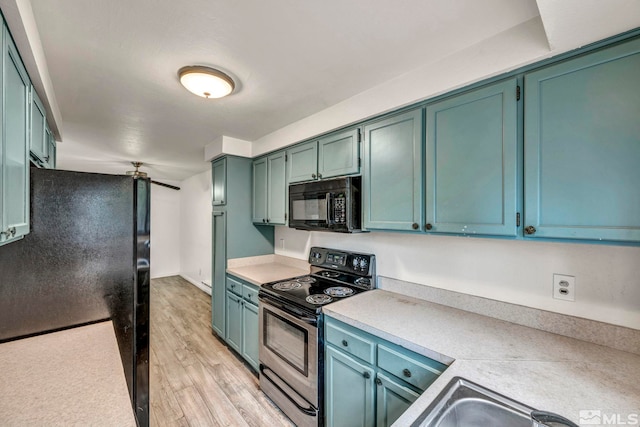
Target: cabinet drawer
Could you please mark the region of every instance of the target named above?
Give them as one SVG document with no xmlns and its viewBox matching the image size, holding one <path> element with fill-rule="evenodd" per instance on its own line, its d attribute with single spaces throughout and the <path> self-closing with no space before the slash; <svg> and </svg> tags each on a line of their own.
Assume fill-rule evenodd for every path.
<svg viewBox="0 0 640 427">
<path fill-rule="evenodd" d="M 251 285 L 245 284 L 243 284 L 243 288 L 242 293 L 244 299 L 251 302 L 252 303 L 257 305 L 258 303 L 258 289 L 255 287 Z"/>
<path fill-rule="evenodd" d="M 227 276 L 226 281 L 226 290 L 232 292 L 238 296 L 242 297 L 243 291 L 243 284 L 239 281 L 230 276 Z"/>
<path fill-rule="evenodd" d="M 330 323 L 326 324 L 326 340 L 343 351 L 359 358 L 369 363 L 374 364 L 374 357 L 375 343 L 368 339 L 357 335 L 347 330 Z"/>
<path fill-rule="evenodd" d="M 378 356 L 378 366 L 386 371 L 421 390 L 425 390 L 442 372 L 447 367 L 438 362 L 417 354 L 405 354 L 379 343 L 377 352 Z"/>
</svg>

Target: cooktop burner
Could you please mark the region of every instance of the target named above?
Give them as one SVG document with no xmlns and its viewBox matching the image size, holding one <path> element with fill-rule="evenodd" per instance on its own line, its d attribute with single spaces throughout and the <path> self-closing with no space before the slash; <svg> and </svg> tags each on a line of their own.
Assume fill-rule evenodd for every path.
<svg viewBox="0 0 640 427">
<path fill-rule="evenodd" d="M 331 296 L 323 294 L 313 294 L 306 297 L 306 301 L 309 303 L 316 305 L 321 305 L 326 304 L 332 301 L 333 299 Z"/>
<path fill-rule="evenodd" d="M 340 273 L 336 271 L 329 271 L 325 270 L 318 273 L 321 276 L 327 278 L 338 278 L 340 275 Z"/>
<path fill-rule="evenodd" d="M 371 280 L 368 278 L 360 277 L 362 278 L 357 278 L 354 283 L 357 285 L 362 286 L 369 287 L 371 283 Z"/>
<path fill-rule="evenodd" d="M 316 283 L 316 279 L 310 276 L 304 276 L 297 279 L 295 280 L 298 282 L 306 284 L 311 284 Z"/>
<path fill-rule="evenodd" d="M 324 290 L 324 293 L 332 297 L 344 297 L 352 295 L 355 291 L 351 288 L 346 287 L 342 286 L 337 286 L 335 287 L 331 287 Z"/>
<path fill-rule="evenodd" d="M 282 291 L 287 291 L 299 288 L 303 285 L 298 281 L 285 281 L 283 282 L 275 283 L 273 286 L 274 289 Z"/>
</svg>

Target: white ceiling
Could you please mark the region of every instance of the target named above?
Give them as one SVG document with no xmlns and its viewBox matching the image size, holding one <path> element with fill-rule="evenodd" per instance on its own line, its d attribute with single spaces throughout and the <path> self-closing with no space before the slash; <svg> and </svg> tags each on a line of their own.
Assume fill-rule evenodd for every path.
<svg viewBox="0 0 640 427">
<path fill-rule="evenodd" d="M 248 1 L 194 0 L 179 2 L 172 0 L 105 1 L 101 0 L 30 0 L 62 118 L 63 141 L 59 146 L 59 165 L 64 168 L 112 173 L 127 171 L 131 159 L 149 163 L 148 171 L 156 178 L 181 180 L 206 169 L 203 147 L 222 135 L 251 141 L 427 63 L 435 61 L 538 16 L 536 0 L 406 0 L 402 1 L 326 0 L 320 2 L 293 0 Z M 232 96 L 218 100 L 207 100 L 194 96 L 179 85 L 176 73 L 181 66 L 197 64 L 214 66 L 233 76 L 239 86 Z"/>
</svg>

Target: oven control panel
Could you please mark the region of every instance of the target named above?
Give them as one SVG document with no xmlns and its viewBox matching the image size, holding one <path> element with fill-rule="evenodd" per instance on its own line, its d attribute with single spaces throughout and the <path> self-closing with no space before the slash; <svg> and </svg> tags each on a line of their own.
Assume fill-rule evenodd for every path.
<svg viewBox="0 0 640 427">
<path fill-rule="evenodd" d="M 309 256 L 309 263 L 314 266 L 347 272 L 365 276 L 371 276 L 375 275 L 375 255 L 350 252 L 317 247 L 312 247 Z"/>
</svg>

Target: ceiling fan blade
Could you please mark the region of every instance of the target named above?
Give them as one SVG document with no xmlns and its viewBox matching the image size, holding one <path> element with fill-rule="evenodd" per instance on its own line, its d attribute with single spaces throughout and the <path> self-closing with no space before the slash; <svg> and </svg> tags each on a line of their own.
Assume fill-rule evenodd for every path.
<svg viewBox="0 0 640 427">
<path fill-rule="evenodd" d="M 151 183 L 165 187 L 175 190 L 180 190 L 180 187 L 160 182 L 154 180 L 150 180 Z"/>
</svg>

